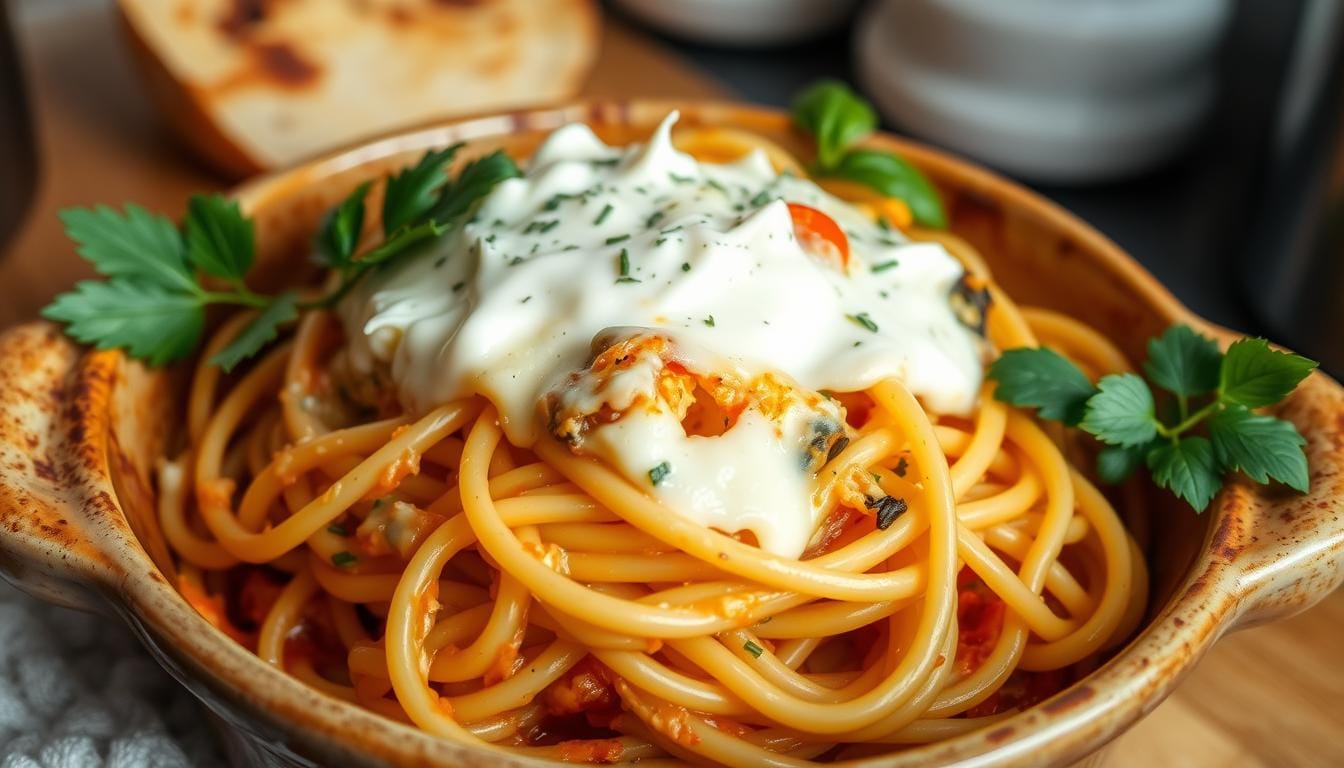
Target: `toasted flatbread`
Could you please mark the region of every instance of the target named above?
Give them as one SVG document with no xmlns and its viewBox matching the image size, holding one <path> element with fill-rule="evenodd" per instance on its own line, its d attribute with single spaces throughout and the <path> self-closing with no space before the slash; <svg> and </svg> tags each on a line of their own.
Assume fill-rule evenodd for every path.
<svg viewBox="0 0 1344 768">
<path fill-rule="evenodd" d="M 393 130 L 443 117 L 552 102 L 573 96 L 585 80 L 598 46 L 598 13 L 594 0 L 120 0 L 119 4 L 134 47 L 142 59 L 156 97 L 184 138 L 214 165 L 235 176 L 288 165 L 304 157 Z"/>
</svg>

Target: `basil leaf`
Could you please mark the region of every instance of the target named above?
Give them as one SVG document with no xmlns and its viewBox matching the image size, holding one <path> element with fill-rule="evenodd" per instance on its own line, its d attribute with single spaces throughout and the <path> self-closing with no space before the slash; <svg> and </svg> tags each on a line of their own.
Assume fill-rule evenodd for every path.
<svg viewBox="0 0 1344 768">
<path fill-rule="evenodd" d="M 1104 447 L 1099 453 L 1097 459 L 1097 471 L 1099 479 L 1108 484 L 1119 484 L 1128 478 L 1137 468 L 1143 464 L 1147 453 L 1151 448 L 1153 444 L 1144 444 L 1135 446 L 1119 446 L 1109 445 Z"/>
<path fill-rule="evenodd" d="M 867 149 L 856 149 L 845 154 L 835 166 L 826 171 L 826 175 L 847 179 L 871 187 L 886 196 L 901 199 L 909 206 L 915 221 L 920 225 L 933 228 L 946 228 L 948 220 L 938 193 L 930 181 L 914 166 L 902 158 L 889 152 Z"/>
<path fill-rule="evenodd" d="M 817 164 L 822 171 L 830 171 L 839 163 L 844 152 L 855 143 L 873 133 L 877 124 L 877 118 L 872 108 L 845 84 L 834 80 L 823 80 L 808 87 L 795 98 L 792 107 L 793 118 L 798 127 L 815 137 L 817 148 Z"/>
</svg>

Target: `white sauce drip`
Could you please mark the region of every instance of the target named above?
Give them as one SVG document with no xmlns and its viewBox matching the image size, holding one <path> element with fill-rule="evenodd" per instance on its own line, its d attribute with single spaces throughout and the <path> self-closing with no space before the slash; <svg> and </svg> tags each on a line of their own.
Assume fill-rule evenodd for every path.
<svg viewBox="0 0 1344 768">
<path fill-rule="evenodd" d="M 673 113 L 646 144 L 609 148 L 583 124 L 561 127 L 538 149 L 525 176 L 502 183 L 483 201 L 473 221 L 425 253 L 364 281 L 340 306 L 355 371 L 388 365 L 404 405 L 419 412 L 464 396 L 481 393 L 496 405 L 509 440 L 528 446 L 547 429 L 537 404 L 587 363 L 593 338 L 614 327 L 652 328 L 695 358 L 719 360 L 748 376 L 774 370 L 810 390 L 858 391 L 888 377 L 899 378 L 934 411 L 969 413 L 982 378 L 982 341 L 956 319 L 947 297 L 964 270 L 939 244 L 915 242 L 875 224 L 857 209 L 804 179 L 777 174 L 761 152 L 731 164 L 703 164 L 672 147 Z M 764 549 L 787 557 L 800 555 L 820 520 L 797 457 L 806 418 L 794 413 L 773 424 L 749 409 L 731 430 L 720 437 L 687 437 L 672 418 L 627 417 L 593 430 L 585 446 L 681 513 L 728 532 L 751 530 Z M 846 273 L 809 254 L 796 242 L 786 202 L 803 203 L 830 215 L 848 234 L 851 256 Z M 671 469 L 665 481 L 651 485 L 648 471 L 665 460 Z M 621 251 L 628 257 L 628 280 L 620 280 Z M 873 331 L 854 319 L 861 314 L 877 327 Z"/>
</svg>

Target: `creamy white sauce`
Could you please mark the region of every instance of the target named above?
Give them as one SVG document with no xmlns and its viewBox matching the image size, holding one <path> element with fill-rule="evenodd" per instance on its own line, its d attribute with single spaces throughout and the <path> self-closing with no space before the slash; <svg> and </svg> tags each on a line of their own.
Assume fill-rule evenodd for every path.
<svg viewBox="0 0 1344 768">
<path fill-rule="evenodd" d="M 884 228 L 806 179 L 777 174 L 761 152 L 729 165 L 703 164 L 674 148 L 670 139 L 674 113 L 645 145 L 609 148 L 584 125 L 561 127 L 537 150 L 524 177 L 501 183 L 482 203 L 472 222 L 425 253 L 369 279 L 340 304 L 351 364 L 359 372 L 387 364 L 405 405 L 416 412 L 474 393 L 493 401 L 509 439 L 526 446 L 548 428 L 538 404 L 550 393 L 560 391 L 589 362 L 593 338 L 612 328 L 654 329 L 700 369 L 728 366 L 745 378 L 773 371 L 805 390 L 857 391 L 888 377 L 900 378 L 932 410 L 967 414 L 973 406 L 982 376 L 982 341 L 956 319 L 947 297 L 964 270 L 939 244 L 913 242 Z M 801 407 L 773 421 L 750 409 L 721 437 L 686 437 L 673 414 L 640 411 L 593 430 L 583 445 L 683 514 L 728 532 L 750 530 L 765 549 L 785 556 L 800 555 L 820 519 L 807 491 L 812 480 L 796 460 L 812 414 Z M 796 241 L 787 202 L 803 203 L 825 212 L 847 232 L 851 254 L 845 272 L 809 253 Z M 664 461 L 671 470 L 655 487 L 647 472 Z"/>
</svg>

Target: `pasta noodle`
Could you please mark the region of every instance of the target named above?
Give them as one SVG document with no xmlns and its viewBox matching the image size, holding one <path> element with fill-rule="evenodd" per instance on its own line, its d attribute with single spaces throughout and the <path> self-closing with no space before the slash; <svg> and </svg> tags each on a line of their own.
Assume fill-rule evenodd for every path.
<svg viewBox="0 0 1344 768">
<path fill-rule="evenodd" d="M 159 513 L 164 532 L 179 561 L 182 592 L 212 621 L 273 664 L 319 690 L 451 740 L 487 743 L 540 758 L 594 762 L 688 760 L 729 765 L 797 765 L 948 738 L 986 725 L 1063 687 L 1075 666 L 1094 659 L 1133 629 L 1144 609 L 1145 566 L 1110 502 L 1065 457 L 1078 449 L 982 390 L 973 419 L 932 413 L 896 378 L 848 396 L 864 406 L 848 425 L 851 439 L 815 478 L 814 492 L 827 508 L 845 510 L 844 483 L 858 472 L 907 509 L 883 529 L 862 509 L 843 515 L 835 536 L 803 559 L 783 557 L 674 513 L 610 466 L 547 437 L 529 447 L 508 442 L 493 404 L 480 396 L 426 410 L 328 421 L 314 403 L 330 393 L 330 361 L 342 333 L 329 312 L 306 313 L 290 337 L 234 380 L 202 361 L 186 401 L 185 448 L 159 471 Z M 1016 305 L 991 284 L 988 338 L 1000 349 L 1047 342 L 1096 376 L 1129 368 L 1124 356 L 1096 332 L 1065 316 Z M 703 159 L 729 159 L 764 142 L 740 131 L 707 129 L 678 136 L 682 146 Z M 989 277 L 981 257 L 954 235 L 910 232 L 938 240 L 974 274 Z M 905 205 L 865 195 L 862 210 L 908 228 Z M 250 317 L 242 312 L 221 324 L 201 359 L 206 360 L 241 331 Z M 797 170 L 802 166 L 773 144 L 767 150 L 775 165 Z"/>
</svg>

